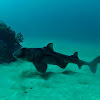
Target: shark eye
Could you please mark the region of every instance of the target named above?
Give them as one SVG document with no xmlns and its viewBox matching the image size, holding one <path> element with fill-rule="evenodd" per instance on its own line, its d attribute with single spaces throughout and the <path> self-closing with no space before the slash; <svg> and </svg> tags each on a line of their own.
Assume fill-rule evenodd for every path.
<svg viewBox="0 0 100 100">
<path fill-rule="evenodd" d="M 29 60 L 33 59 L 32 58 L 32 53 L 29 49 L 25 48 L 27 49 L 24 49 L 24 57 Z"/>
<path fill-rule="evenodd" d="M 25 56 L 30 56 L 31 54 L 30 50 L 27 49 L 25 52 Z"/>
<path fill-rule="evenodd" d="M 23 48 L 21 49 L 23 53 L 24 52 L 28 49 L 26 48 Z"/>
</svg>

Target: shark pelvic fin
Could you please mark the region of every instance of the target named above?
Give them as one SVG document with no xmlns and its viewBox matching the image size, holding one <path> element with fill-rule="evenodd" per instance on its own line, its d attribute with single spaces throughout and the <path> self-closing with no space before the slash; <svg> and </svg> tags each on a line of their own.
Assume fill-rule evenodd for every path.
<svg viewBox="0 0 100 100">
<path fill-rule="evenodd" d="M 47 64 L 43 63 L 40 63 L 36 62 L 34 63 L 33 63 L 37 70 L 42 73 L 45 73 L 47 69 Z"/>
<path fill-rule="evenodd" d="M 53 43 L 49 43 L 47 46 L 47 48 L 48 48 L 53 51 Z"/>
<path fill-rule="evenodd" d="M 82 68 L 82 64 L 78 64 L 78 68 L 81 69 Z"/>
<path fill-rule="evenodd" d="M 64 69 L 68 64 L 69 63 L 62 63 L 58 64 L 59 67 Z"/>
</svg>

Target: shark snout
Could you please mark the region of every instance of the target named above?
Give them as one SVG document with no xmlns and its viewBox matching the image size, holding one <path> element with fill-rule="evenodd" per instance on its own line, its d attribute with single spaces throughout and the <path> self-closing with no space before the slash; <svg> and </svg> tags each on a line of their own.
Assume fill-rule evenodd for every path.
<svg viewBox="0 0 100 100">
<path fill-rule="evenodd" d="M 19 58 L 19 57 L 21 54 L 21 50 L 18 50 L 14 52 L 13 55 L 14 58 Z"/>
<path fill-rule="evenodd" d="M 18 57 L 18 53 L 15 52 L 12 54 L 14 58 L 17 58 Z"/>
<path fill-rule="evenodd" d="M 14 58 L 15 57 L 17 56 L 15 52 L 12 54 Z"/>
</svg>

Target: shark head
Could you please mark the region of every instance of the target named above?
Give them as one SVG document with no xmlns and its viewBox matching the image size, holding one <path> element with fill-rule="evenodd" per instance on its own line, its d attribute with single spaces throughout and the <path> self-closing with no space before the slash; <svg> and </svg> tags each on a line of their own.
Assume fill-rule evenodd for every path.
<svg viewBox="0 0 100 100">
<path fill-rule="evenodd" d="M 30 61 L 32 57 L 31 52 L 28 48 L 23 48 L 19 49 L 13 53 L 13 57 L 19 60 L 26 61 Z"/>
</svg>

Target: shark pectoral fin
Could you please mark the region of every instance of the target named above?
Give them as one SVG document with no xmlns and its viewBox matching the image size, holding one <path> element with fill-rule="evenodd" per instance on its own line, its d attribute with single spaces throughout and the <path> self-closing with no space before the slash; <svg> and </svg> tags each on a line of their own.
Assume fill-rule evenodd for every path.
<svg viewBox="0 0 100 100">
<path fill-rule="evenodd" d="M 59 63 L 58 65 L 59 67 L 64 69 L 68 64 L 69 63 Z"/>
<path fill-rule="evenodd" d="M 35 62 L 34 65 L 39 72 L 44 73 L 46 72 L 47 68 L 47 64 L 43 63 L 39 63 Z"/>
</svg>

